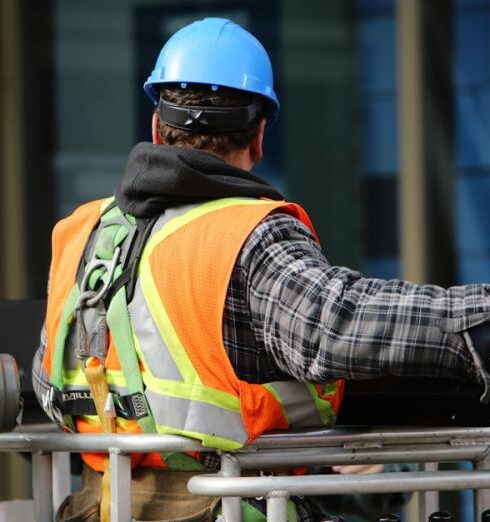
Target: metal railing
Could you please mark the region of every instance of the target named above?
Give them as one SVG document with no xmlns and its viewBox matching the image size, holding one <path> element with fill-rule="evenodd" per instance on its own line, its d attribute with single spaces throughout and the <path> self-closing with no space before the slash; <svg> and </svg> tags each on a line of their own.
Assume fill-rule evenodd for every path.
<svg viewBox="0 0 490 522">
<path fill-rule="evenodd" d="M 221 471 L 215 474 L 197 475 L 191 479 L 188 486 L 191 494 L 223 497 L 223 514 L 227 522 L 241 521 L 240 498 L 261 496 L 267 498 L 267 520 L 285 522 L 287 499 L 294 495 L 322 495 L 352 493 L 379 493 L 421 491 L 422 506 L 421 519 L 426 520 L 429 513 L 438 509 L 437 491 L 475 489 L 475 521 L 479 520 L 482 512 L 490 507 L 490 428 L 390 429 L 337 429 L 329 430 L 279 433 L 264 435 L 243 450 L 221 454 Z M 51 521 L 60 502 L 69 492 L 69 460 L 66 452 L 104 451 L 109 453 L 111 470 L 111 521 L 131 521 L 131 493 L 130 453 L 135 452 L 176 451 L 214 451 L 190 439 L 170 435 L 74 434 L 43 432 L 37 426 L 35 432 L 25 428 L 11 433 L 0 434 L 0 451 L 16 451 L 31 452 L 33 457 L 33 470 L 32 475 L 36 520 Z M 322 466 L 342 464 L 404 463 L 427 463 L 425 471 L 365 475 L 241 476 L 242 470 L 261 470 L 271 468 L 289 469 L 299 466 Z M 439 471 L 435 462 L 469 461 L 473 463 L 473 471 Z"/>
</svg>

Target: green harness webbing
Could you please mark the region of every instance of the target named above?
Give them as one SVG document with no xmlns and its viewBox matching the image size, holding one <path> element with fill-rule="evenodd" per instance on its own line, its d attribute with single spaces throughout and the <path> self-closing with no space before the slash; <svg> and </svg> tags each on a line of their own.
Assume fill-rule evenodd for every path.
<svg viewBox="0 0 490 522">
<path fill-rule="evenodd" d="M 134 343 L 132 329 L 127 305 L 125 288 L 123 287 L 114 296 L 109 306 L 107 313 L 107 322 L 114 340 L 119 360 L 127 385 L 129 394 L 140 392 L 144 399 L 148 411 L 151 411 L 148 406 L 144 392 L 144 386 Z M 166 452 L 161 452 L 163 458 L 165 462 L 171 469 L 186 470 L 202 470 L 206 468 L 196 459 L 184 453 Z M 138 423 L 144 433 L 157 433 L 153 415 L 148 416 L 138 419 Z"/>
<path fill-rule="evenodd" d="M 241 500 L 241 508 L 242 518 L 243 522 L 266 522 L 267 518 L 266 514 L 254 506 L 249 503 L 245 500 Z M 298 522 L 298 518 L 296 506 L 293 501 L 289 499 L 287 502 L 287 522 Z M 221 504 L 216 511 L 215 515 L 217 516 L 216 521 L 221 520 L 220 515 L 222 518 L 222 509 Z"/>
<path fill-rule="evenodd" d="M 129 394 L 139 393 L 149 414 L 136 420 L 144 433 L 157 433 L 155 422 L 144 393 L 145 389 L 135 346 L 127 300 L 126 286 L 135 283 L 129 280 L 114 293 L 109 292 L 110 301 L 107 305 L 106 323 L 112 336 Z M 118 207 L 110 205 L 101 216 L 100 223 L 95 233 L 97 234 L 95 241 L 89 241 L 92 252 L 88 260 L 85 251 L 83 257 L 86 267 L 80 272 L 90 290 L 96 292 L 98 287 L 105 285 L 108 290 L 101 296 L 102 300 L 123 274 L 123 264 L 126 258 L 115 267 L 111 282 L 107 282 L 108 271 L 98 268 L 87 274 L 91 259 L 110 261 L 114 256 L 117 248 L 123 247 L 125 241 L 131 240 L 127 254 L 138 260 L 141 252 L 130 252 L 134 245 L 133 239 L 137 225 L 134 217 L 122 213 Z M 75 316 L 84 288 L 80 288 L 80 276 L 72 290 L 65 304 L 56 337 L 55 351 L 52 364 L 51 385 L 62 392 L 64 388 L 63 367 L 65 349 L 69 332 L 74 322 Z M 205 468 L 197 459 L 184 453 L 161 452 L 164 462 L 170 469 L 181 470 L 204 470 Z M 72 431 L 76 431 L 74 420 L 71 415 L 63 415 L 62 424 Z M 145 242 L 139 242 L 139 249 L 143 248 Z"/>
</svg>

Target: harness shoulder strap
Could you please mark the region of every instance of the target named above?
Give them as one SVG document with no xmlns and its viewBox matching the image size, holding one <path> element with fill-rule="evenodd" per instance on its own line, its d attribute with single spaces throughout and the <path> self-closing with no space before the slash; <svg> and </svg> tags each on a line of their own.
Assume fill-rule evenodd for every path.
<svg viewBox="0 0 490 522">
<path fill-rule="evenodd" d="M 101 315 L 112 336 L 121 368 L 126 382 L 128 393 L 124 398 L 130 398 L 131 409 L 135 414 L 132 418 L 137 421 L 144 433 L 156 433 L 155 423 L 144 393 L 145 388 L 135 347 L 128 306 L 133 296 L 136 283 L 138 266 L 142 252 L 157 218 L 149 220 L 140 220 L 123 213 L 115 204 L 111 204 L 104 211 L 86 246 L 80 265 L 74 292 L 75 305 L 71 304 L 66 315 L 66 328 L 77 313 L 77 327 L 85 330 L 87 334 L 86 338 L 95 339 L 97 335 L 97 328 L 94 324 L 96 314 L 82 312 L 97 307 L 99 319 Z M 206 469 L 198 460 L 184 453 L 163 452 L 162 456 L 169 467 L 173 469 L 199 470 Z M 87 406 L 87 397 L 74 400 L 64 416 L 73 425 L 72 416 L 76 408 L 73 402 L 82 401 L 80 409 L 93 411 L 93 406 Z M 99 344 L 79 353 L 85 360 L 92 355 L 102 360 L 106 356 Z M 107 349 L 105 332 L 97 336 L 104 341 L 104 349 Z M 57 398 L 63 398 L 63 386 L 57 394 Z M 121 409 L 116 400 L 115 410 L 118 415 Z M 62 366 L 63 356 L 62 352 L 58 356 L 58 361 Z M 59 406 L 65 403 L 61 400 L 57 402 Z M 90 397 L 88 402 L 93 402 Z"/>
</svg>

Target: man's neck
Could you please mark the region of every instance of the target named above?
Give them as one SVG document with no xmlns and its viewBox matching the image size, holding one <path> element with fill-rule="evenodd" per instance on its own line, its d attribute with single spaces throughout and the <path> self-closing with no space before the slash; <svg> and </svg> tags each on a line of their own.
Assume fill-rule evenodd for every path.
<svg viewBox="0 0 490 522">
<path fill-rule="evenodd" d="M 250 161 L 250 156 L 248 153 L 248 149 L 238 149 L 229 153 L 225 155 L 218 154 L 212 150 L 202 149 L 206 152 L 213 154 L 227 163 L 233 166 L 249 172 L 252 170 L 254 164 Z"/>
</svg>

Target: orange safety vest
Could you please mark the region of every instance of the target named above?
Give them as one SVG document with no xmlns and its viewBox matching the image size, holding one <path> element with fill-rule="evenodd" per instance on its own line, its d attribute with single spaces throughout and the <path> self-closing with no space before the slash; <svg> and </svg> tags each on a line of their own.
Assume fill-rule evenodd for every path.
<svg viewBox="0 0 490 522">
<path fill-rule="evenodd" d="M 124 389 L 134 372 L 125 371 L 127 363 L 122 361 L 121 345 L 131 336 L 141 379 L 145 405 L 149 406 L 151 423 L 142 424 L 140 420 L 117 419 L 117 432 L 134 432 L 149 431 L 184 435 L 200 439 L 204 445 L 229 450 L 240 448 L 266 431 L 296 427 L 331 426 L 335 421 L 343 393 L 343 380 L 320 386 L 293 381 L 253 384 L 238 379 L 227 355 L 222 336 L 223 311 L 231 274 L 242 246 L 254 228 L 270 213 L 279 211 L 293 215 L 315 232 L 303 208 L 291 203 L 240 198 L 228 198 L 169 210 L 157 220 L 142 252 L 134 297 L 127 307 L 131 323 L 124 336 L 109 319 L 120 314 L 111 313 L 112 301 L 108 308 L 109 345 L 105 366 L 110 389 Z M 109 200 L 100 200 L 86 204 L 56 225 L 53 235 L 53 247 L 47 315 L 47 344 L 43 365 L 56 391 L 71 389 L 78 383 L 86 387 L 79 363 L 68 363 L 64 352 L 73 318 L 73 306 L 67 306 L 76 294 L 76 279 L 80 261 L 92 230 L 98 226 Z M 133 455 L 132 465 L 169 466 L 164 454 Z M 78 432 L 99 432 L 100 425 L 96 417 L 81 416 L 74 419 Z M 86 454 L 82 457 L 93 469 L 104 470 L 104 457 L 99 454 Z"/>
</svg>

